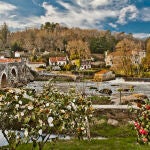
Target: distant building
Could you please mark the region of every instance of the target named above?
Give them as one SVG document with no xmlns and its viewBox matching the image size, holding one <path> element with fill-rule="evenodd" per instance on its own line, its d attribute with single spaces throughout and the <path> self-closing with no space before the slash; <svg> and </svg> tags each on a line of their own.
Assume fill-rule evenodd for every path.
<svg viewBox="0 0 150 150">
<path fill-rule="evenodd" d="M 17 51 L 14 53 L 16 59 L 17 58 L 21 58 L 19 57 L 24 56 L 24 51 Z"/>
<path fill-rule="evenodd" d="M 133 64 L 138 65 L 142 63 L 142 60 L 145 56 L 146 58 L 146 51 L 144 50 L 140 50 L 138 51 L 132 51 L 132 62 Z"/>
<path fill-rule="evenodd" d="M 81 60 L 80 69 L 81 70 L 91 69 L 91 59 L 87 59 L 85 60 Z"/>
<path fill-rule="evenodd" d="M 21 62 L 23 60 L 16 58 L 17 59 L 11 58 L 0 58 L 0 63 L 8 63 Z"/>
<path fill-rule="evenodd" d="M 108 54 L 106 52 L 105 56 L 105 60 L 106 66 L 110 66 L 114 68 L 117 67 L 121 62 L 122 64 L 121 60 L 126 57 L 127 58 L 131 60 L 132 64 L 137 65 L 141 64 L 142 62 L 142 60 L 145 56 L 146 58 L 146 51 L 144 50 L 135 50 L 128 52 L 126 56 L 121 56 L 123 55 L 120 51 L 116 51 Z"/>
<path fill-rule="evenodd" d="M 94 78 L 95 81 L 105 81 L 113 79 L 115 79 L 115 75 L 112 71 L 106 70 L 101 70 L 103 71 L 98 71 L 100 72 L 95 73 Z"/>
<path fill-rule="evenodd" d="M 52 66 L 63 66 L 67 64 L 67 58 L 65 57 L 50 57 L 49 60 L 49 65 Z"/>
</svg>

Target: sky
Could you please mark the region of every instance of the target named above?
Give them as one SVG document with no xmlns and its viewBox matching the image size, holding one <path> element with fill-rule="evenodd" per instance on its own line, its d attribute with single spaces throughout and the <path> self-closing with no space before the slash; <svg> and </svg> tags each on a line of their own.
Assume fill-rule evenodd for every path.
<svg viewBox="0 0 150 150">
<path fill-rule="evenodd" d="M 65 26 L 70 27 L 77 27 L 85 29 L 109 30 L 113 32 L 121 32 L 132 33 L 135 37 L 142 38 L 150 36 L 150 0 L 0 0 L 0 25 L 2 25 L 5 21 L 9 27 L 10 31 L 23 30 L 29 27 L 39 27 L 46 22 L 50 22 L 59 23 Z"/>
</svg>

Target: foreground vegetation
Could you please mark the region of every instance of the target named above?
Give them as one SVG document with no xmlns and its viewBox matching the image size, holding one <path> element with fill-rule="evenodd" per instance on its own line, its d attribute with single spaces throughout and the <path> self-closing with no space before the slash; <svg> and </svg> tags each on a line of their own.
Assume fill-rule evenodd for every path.
<svg viewBox="0 0 150 150">
<path fill-rule="evenodd" d="M 56 144 L 48 143 L 45 145 L 44 150 L 50 150 L 50 146 L 52 150 L 101 150 L 121 150 L 149 150 L 150 148 L 150 146 L 148 145 L 141 145 L 137 144 L 134 137 L 130 137 L 132 138 L 112 138 L 104 140 L 96 140 L 94 139 L 90 141 L 86 140 L 82 141 L 74 140 L 64 141 L 66 140 L 58 141 Z M 29 144 L 27 145 L 22 145 L 17 148 L 17 150 L 31 150 L 32 146 L 33 145 Z"/>
</svg>

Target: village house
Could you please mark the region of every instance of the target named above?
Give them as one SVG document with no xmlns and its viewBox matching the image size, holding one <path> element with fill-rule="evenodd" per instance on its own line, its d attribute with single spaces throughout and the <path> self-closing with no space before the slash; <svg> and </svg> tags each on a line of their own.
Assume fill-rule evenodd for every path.
<svg viewBox="0 0 150 150">
<path fill-rule="evenodd" d="M 67 58 L 65 57 L 50 57 L 49 60 L 49 65 L 52 66 L 63 66 L 67 64 Z"/>
<path fill-rule="evenodd" d="M 35 71 L 39 71 L 39 69 L 37 68 L 42 67 L 46 67 L 46 63 L 42 62 L 27 62 L 26 64 L 30 69 Z"/>
<path fill-rule="evenodd" d="M 144 50 L 140 50 L 138 51 L 132 51 L 132 62 L 134 65 L 138 65 L 142 63 L 142 60 L 145 56 L 146 58 L 146 51 Z"/>
<path fill-rule="evenodd" d="M 95 73 L 94 77 L 94 81 L 106 81 L 110 80 L 115 79 L 115 75 L 112 71 L 106 70 L 102 70 L 100 71 L 96 73 Z"/>
<path fill-rule="evenodd" d="M 123 59 L 125 57 L 131 58 L 130 59 L 132 63 L 132 64 L 137 65 L 141 64 L 142 62 L 142 60 L 145 56 L 146 58 L 146 51 L 144 50 L 137 50 L 135 51 L 128 52 L 128 55 L 124 56 L 122 56 L 122 54 L 120 51 L 116 51 L 108 54 L 108 52 L 105 53 L 105 60 L 106 66 L 109 66 L 114 68 L 117 67 L 118 64 L 121 63 L 121 59 Z"/>
<path fill-rule="evenodd" d="M 86 60 L 82 60 L 81 59 L 80 70 L 84 70 L 91 69 L 91 59 L 87 59 Z"/>
<path fill-rule="evenodd" d="M 21 62 L 23 60 L 16 58 L 7 58 L 1 57 L 0 59 L 0 63 L 8 63 Z"/>
<path fill-rule="evenodd" d="M 16 51 L 14 54 L 15 58 L 19 58 L 23 56 L 24 56 L 25 52 L 24 54 L 24 51 Z"/>
</svg>

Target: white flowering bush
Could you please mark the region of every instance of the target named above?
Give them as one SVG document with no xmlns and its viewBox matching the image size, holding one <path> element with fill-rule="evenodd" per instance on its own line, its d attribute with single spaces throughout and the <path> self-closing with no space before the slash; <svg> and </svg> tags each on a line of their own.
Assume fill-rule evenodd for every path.
<svg viewBox="0 0 150 150">
<path fill-rule="evenodd" d="M 39 149 L 43 149 L 44 145 L 49 139 L 50 135 L 53 134 L 59 135 L 59 134 L 75 136 L 81 139 L 88 134 L 90 137 L 89 130 L 89 126 L 88 122 L 92 116 L 93 109 L 91 105 L 91 102 L 87 100 L 85 96 L 80 93 L 77 93 L 74 89 L 70 89 L 70 92 L 66 93 L 58 91 L 50 82 L 49 84 L 45 86 L 43 92 L 37 95 L 34 90 L 13 89 L 0 91 L 0 119 L 1 123 L 0 128 L 4 136 L 8 142 L 11 149 L 15 149 L 18 145 L 23 143 L 27 143 L 31 141 L 33 142 L 33 148 L 38 144 Z"/>
</svg>

